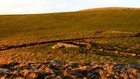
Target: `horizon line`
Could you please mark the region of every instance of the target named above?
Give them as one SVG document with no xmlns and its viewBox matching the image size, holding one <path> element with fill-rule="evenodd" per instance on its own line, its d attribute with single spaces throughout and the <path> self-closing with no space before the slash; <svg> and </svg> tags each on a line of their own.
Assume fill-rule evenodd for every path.
<svg viewBox="0 0 140 79">
<path fill-rule="evenodd" d="M 125 9 L 126 8 L 127 10 L 127 8 L 134 9 L 140 9 L 140 7 L 128 7 L 114 6 L 109 6 L 107 7 L 100 7 L 88 8 L 77 10 L 63 11 L 59 11 L 45 12 L 41 12 L 27 13 L 10 13 L 0 14 L 1 15 L 27 15 L 40 14 L 49 14 L 58 13 L 62 13 L 73 12 L 82 11 L 90 10 L 94 9 L 92 10 L 96 9 L 95 10 L 109 8 L 120 8 Z M 128 10 L 129 10 L 130 9 L 128 9 Z"/>
</svg>

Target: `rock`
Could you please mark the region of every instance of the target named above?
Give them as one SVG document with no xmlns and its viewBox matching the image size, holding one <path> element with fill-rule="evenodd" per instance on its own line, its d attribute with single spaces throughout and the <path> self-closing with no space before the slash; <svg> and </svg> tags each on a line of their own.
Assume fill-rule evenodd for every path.
<svg viewBox="0 0 140 79">
<path fill-rule="evenodd" d="M 46 66 L 47 65 L 43 65 L 38 69 L 34 70 L 34 72 L 36 72 L 43 76 L 45 75 L 48 76 L 54 74 L 53 70 Z"/>
<path fill-rule="evenodd" d="M 49 75 L 51 76 L 47 76 L 43 79 L 55 79 L 57 77 L 54 75 Z"/>
<path fill-rule="evenodd" d="M 44 71 L 47 66 L 46 65 L 42 65 L 38 70 L 40 71 Z"/>
<path fill-rule="evenodd" d="M 101 30 L 98 30 L 94 32 L 96 33 L 94 34 L 104 34 L 102 33 L 106 31 Z"/>
<path fill-rule="evenodd" d="M 2 68 L 0 68 L 0 74 L 8 74 L 12 73 L 12 71 L 8 69 Z"/>
<path fill-rule="evenodd" d="M 112 78 L 114 79 L 115 78 L 115 74 L 108 74 L 107 76 L 109 79 Z"/>
<path fill-rule="evenodd" d="M 43 72 L 39 72 L 38 78 L 43 79 L 47 76 L 51 74 L 45 73 L 47 72 L 41 71 Z"/>
<path fill-rule="evenodd" d="M 121 54 L 121 55 L 126 55 L 127 53 L 126 52 L 119 52 L 119 54 Z M 130 54 L 128 53 L 128 54 Z"/>
<path fill-rule="evenodd" d="M 140 73 L 138 76 L 137 74 L 137 79 L 140 79 Z"/>
<path fill-rule="evenodd" d="M 67 42 L 63 43 L 58 43 L 56 44 L 60 47 L 64 47 L 63 46 L 67 48 L 67 47 L 70 48 L 79 48 L 79 45 L 71 42 Z"/>
<path fill-rule="evenodd" d="M 133 56 L 137 56 L 137 54 L 130 54 Z"/>
<path fill-rule="evenodd" d="M 60 42 L 55 45 L 51 47 L 53 48 L 51 49 L 64 48 L 75 48 L 84 47 L 91 48 L 91 44 L 90 43 L 80 42 Z"/>
<path fill-rule="evenodd" d="M 113 70 L 112 72 L 114 65 L 113 64 L 109 64 L 111 65 L 107 66 L 107 70 L 109 74 L 113 74 Z"/>
<path fill-rule="evenodd" d="M 140 64 L 130 64 L 130 67 L 138 69 L 140 69 Z"/>
<path fill-rule="evenodd" d="M 7 78 L 3 76 L 1 77 L 0 78 L 1 79 L 5 79 Z"/>
<path fill-rule="evenodd" d="M 71 78 L 69 79 L 76 79 L 77 75 L 72 75 L 70 76 Z"/>
<path fill-rule="evenodd" d="M 130 75 L 129 73 L 129 78 L 132 79 L 137 79 L 135 75 L 131 73 Z"/>
<path fill-rule="evenodd" d="M 99 48 L 101 49 L 96 49 L 99 51 L 103 51 L 105 49 Z"/>
<path fill-rule="evenodd" d="M 62 67 L 62 62 L 59 60 L 54 60 L 52 61 L 48 64 L 48 66 L 49 68 L 54 69 L 58 69 Z"/>
<path fill-rule="evenodd" d="M 88 66 L 83 66 L 76 69 L 82 71 L 83 70 L 87 70 L 88 68 Z"/>
<path fill-rule="evenodd" d="M 91 46 L 92 48 L 92 44 L 90 43 L 86 43 L 86 46 L 90 48 Z"/>
<path fill-rule="evenodd" d="M 62 72 L 63 76 L 70 76 L 69 72 L 67 70 L 63 70 Z"/>
<path fill-rule="evenodd" d="M 109 79 L 107 77 L 103 75 L 102 77 L 101 75 L 101 79 Z M 115 77 L 114 79 L 116 79 Z"/>
<path fill-rule="evenodd" d="M 26 69 L 22 71 L 24 77 L 27 77 L 29 74 L 29 70 Z"/>
<path fill-rule="evenodd" d="M 129 78 L 133 79 L 137 79 L 136 76 L 137 78 L 138 71 L 136 69 L 130 68 L 126 71 L 128 71 L 129 77 Z"/>
<path fill-rule="evenodd" d="M 32 66 L 27 66 L 27 69 L 31 71 L 35 70 L 36 69 Z"/>
<path fill-rule="evenodd" d="M 13 79 L 26 79 L 23 77 L 16 77 Z"/>
<path fill-rule="evenodd" d="M 91 62 L 91 66 L 99 65 L 99 62 Z"/>
<path fill-rule="evenodd" d="M 65 48 L 63 47 L 68 48 L 77 48 L 81 47 L 77 44 L 75 44 L 71 42 L 64 42 L 62 43 L 58 43 L 52 47 L 52 49 L 61 48 Z"/>
<path fill-rule="evenodd" d="M 57 76 L 56 79 L 62 79 L 62 77 L 61 76 Z"/>
<path fill-rule="evenodd" d="M 19 74 L 21 73 L 16 70 L 14 70 L 12 74 L 13 74 L 17 76 L 21 75 Z"/>
<path fill-rule="evenodd" d="M 71 74 L 69 75 L 78 75 L 79 73 L 79 71 L 77 70 L 72 70 L 68 72 Z"/>
<path fill-rule="evenodd" d="M 99 64 L 96 64 L 92 66 L 92 68 L 96 68 L 100 66 Z"/>
<path fill-rule="evenodd" d="M 51 69 L 47 67 L 46 66 L 45 71 L 48 75 L 50 74 L 54 74 L 54 71 Z"/>
<path fill-rule="evenodd" d="M 22 63 L 18 66 L 23 67 L 27 65 Z"/>
<path fill-rule="evenodd" d="M 103 73 L 103 68 L 102 67 L 98 67 L 96 68 L 90 69 L 87 76 L 89 78 L 95 78 L 99 79 Z"/>
<path fill-rule="evenodd" d="M 77 68 L 79 65 L 79 63 L 73 62 L 68 62 L 70 63 L 66 64 L 66 66 L 71 67 Z"/>
<path fill-rule="evenodd" d="M 125 55 L 132 56 L 136 56 L 138 54 L 131 53 L 127 53 L 127 52 L 122 55 Z"/>
<path fill-rule="evenodd" d="M 30 79 L 38 79 L 38 73 L 32 72 L 30 72 L 27 78 Z"/>
<path fill-rule="evenodd" d="M 118 77 L 122 79 L 132 79 L 128 77 L 130 76 L 126 73 L 120 73 Z"/>
<path fill-rule="evenodd" d="M 83 79 L 83 77 L 86 77 L 82 74 L 78 74 L 76 77 L 76 79 Z"/>
<path fill-rule="evenodd" d="M 53 45 L 52 48 L 53 49 L 55 49 L 60 48 L 56 45 Z"/>
<path fill-rule="evenodd" d="M 140 56 L 140 54 L 137 54 L 137 56 Z"/>
<path fill-rule="evenodd" d="M 119 51 L 114 51 L 115 54 L 119 54 Z"/>
</svg>

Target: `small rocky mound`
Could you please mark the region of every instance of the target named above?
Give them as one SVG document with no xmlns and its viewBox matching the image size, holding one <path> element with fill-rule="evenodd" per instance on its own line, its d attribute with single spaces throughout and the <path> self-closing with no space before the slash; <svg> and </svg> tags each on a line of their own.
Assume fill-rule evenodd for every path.
<svg viewBox="0 0 140 79">
<path fill-rule="evenodd" d="M 131 65 L 125 64 L 107 63 L 103 63 L 93 62 L 89 63 L 83 62 L 85 63 L 75 62 L 63 62 L 59 60 L 54 60 L 50 62 L 40 63 L 17 63 L 1 64 L 0 67 L 0 79 L 140 79 L 140 64 L 129 64 Z"/>
<path fill-rule="evenodd" d="M 53 46 L 52 45 L 52 49 L 63 48 L 75 48 L 86 47 L 87 45 L 87 43 L 75 42 L 59 42 Z"/>
</svg>

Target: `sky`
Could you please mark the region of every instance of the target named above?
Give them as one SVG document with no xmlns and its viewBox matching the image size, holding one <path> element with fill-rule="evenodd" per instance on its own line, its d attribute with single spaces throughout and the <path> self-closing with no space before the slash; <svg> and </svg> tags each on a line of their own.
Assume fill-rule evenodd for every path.
<svg viewBox="0 0 140 79">
<path fill-rule="evenodd" d="M 140 0 L 0 0 L 0 14 L 26 14 L 43 13 L 48 13 L 59 12 L 76 11 L 84 9 L 94 8 L 105 7 L 135 7 L 140 8 Z"/>
</svg>

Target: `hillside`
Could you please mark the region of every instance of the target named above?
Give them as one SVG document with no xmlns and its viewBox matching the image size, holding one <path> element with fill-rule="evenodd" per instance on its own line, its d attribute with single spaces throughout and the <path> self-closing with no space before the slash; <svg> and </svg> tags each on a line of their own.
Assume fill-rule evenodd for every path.
<svg viewBox="0 0 140 79">
<path fill-rule="evenodd" d="M 1 15 L 0 18 L 0 34 L 1 38 L 13 35 L 22 34 L 27 34 L 31 35 L 34 33 L 38 34 L 39 33 L 43 34 L 52 33 L 52 29 L 53 31 L 53 33 L 68 32 L 83 31 L 102 30 L 113 30 L 128 31 L 138 32 L 140 31 L 139 26 L 140 28 L 140 10 L 136 10 L 136 11 L 131 10 L 111 11 L 106 10 L 104 11 L 93 11 L 87 12 L 89 11 L 82 12 L 78 12 L 60 13 L 44 14 L 26 15 L 4 15 L 6 16 Z"/>
<path fill-rule="evenodd" d="M 0 15 L 0 79 L 43 79 L 86 79 L 84 78 L 91 79 L 134 79 L 140 79 L 140 70 L 139 72 L 140 66 L 140 9 L 130 8 L 119 8 L 111 7 L 109 8 L 105 8 L 91 9 L 74 12 L 55 13 L 43 14 L 18 15 Z"/>
<path fill-rule="evenodd" d="M 127 52 L 130 56 L 131 52 L 133 56 L 139 56 L 140 50 L 140 38 L 139 40 L 140 34 L 139 35 L 140 29 L 140 10 L 96 10 L 94 11 L 83 11 L 71 12 L 57 13 L 41 14 L 19 15 L 1 15 L 0 18 L 0 63 L 13 61 L 22 62 L 36 62 L 49 61 L 55 59 L 62 59 L 68 61 L 98 61 L 105 60 L 118 62 L 125 63 L 140 63 L 140 58 L 138 57 L 131 57 L 131 60 L 128 59 L 130 58 L 124 55 L 122 57 L 120 54 L 118 55 L 107 53 L 109 52 L 113 52 L 117 51 L 122 53 L 122 54 Z M 76 49 L 66 48 L 58 50 L 56 49 L 57 50 L 50 49 L 58 42 L 64 42 L 68 41 L 77 42 L 77 38 L 78 39 L 80 39 L 78 41 L 82 41 L 85 43 L 89 42 L 87 43 L 91 44 L 89 49 L 86 49 L 89 47 L 80 48 Z"/>
</svg>

